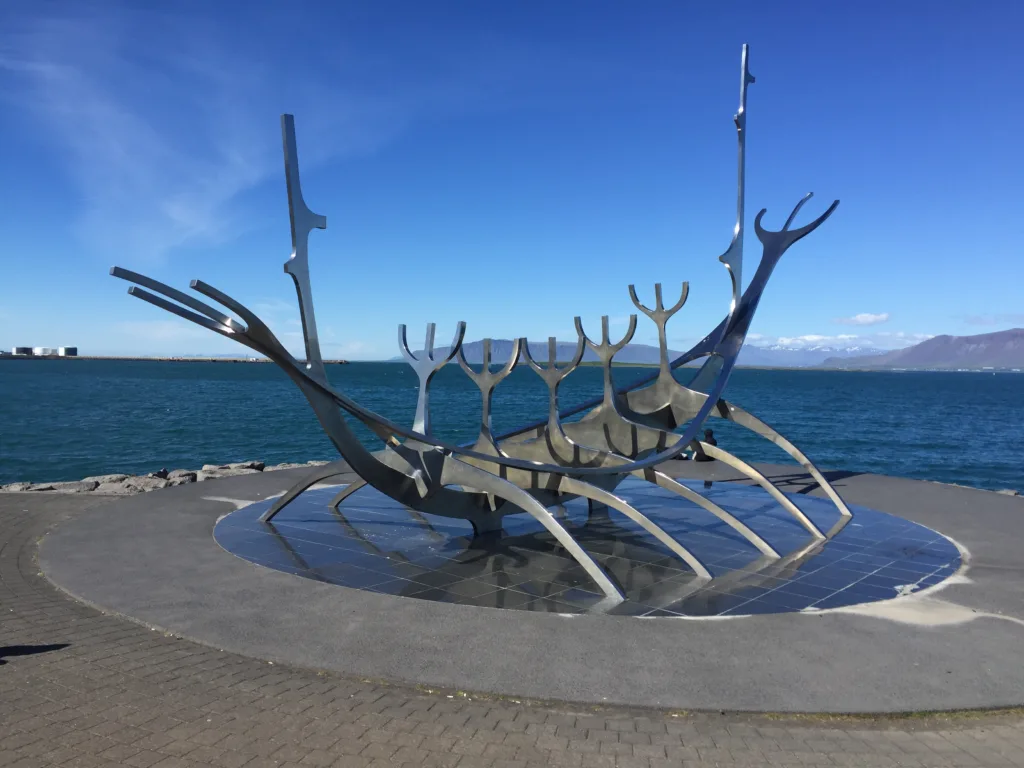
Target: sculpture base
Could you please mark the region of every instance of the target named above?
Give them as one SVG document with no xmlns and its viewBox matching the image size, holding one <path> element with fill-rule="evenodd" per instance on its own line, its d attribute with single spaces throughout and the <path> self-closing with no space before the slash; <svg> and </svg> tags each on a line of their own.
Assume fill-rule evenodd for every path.
<svg viewBox="0 0 1024 768">
<path fill-rule="evenodd" d="M 310 489 L 267 524 L 258 519 L 272 501 L 257 502 L 225 517 L 215 526 L 215 538 L 225 550 L 262 566 L 337 585 L 391 595 L 465 605 L 555 613 L 604 613 L 623 616 L 662 617 L 734 616 L 834 608 L 889 599 L 933 586 L 954 574 L 961 564 L 960 552 L 952 542 L 925 526 L 864 507 L 854 507 L 854 519 L 841 518 L 830 501 L 791 493 L 790 498 L 821 530 L 834 532 L 829 541 L 816 540 L 760 488 L 689 481 L 690 488 L 706 495 L 763 537 L 782 557 L 765 557 L 735 531 L 698 506 L 660 488 L 629 477 L 616 493 L 664 529 L 706 565 L 713 579 L 701 579 L 662 543 L 619 513 L 577 498 L 551 510 L 621 588 L 627 601 L 611 607 L 586 574 L 535 519 L 525 514 L 504 517 L 503 530 L 478 537 L 469 522 L 414 512 L 368 486 L 353 493 L 335 511 L 327 506 L 337 488 Z"/>
<path fill-rule="evenodd" d="M 1019 527 L 1024 504 L 1021 498 L 906 479 L 838 472 L 828 474 L 849 503 L 905 517 L 951 536 L 970 554 L 958 574 L 937 585 L 895 599 L 852 607 L 735 617 L 645 619 L 482 608 L 350 589 L 273 570 L 228 554 L 213 539 L 214 526 L 233 510 L 284 492 L 308 470 L 287 470 L 203 482 L 97 504 L 58 526 L 43 539 L 38 564 L 47 578 L 83 601 L 151 627 L 226 650 L 285 664 L 470 692 L 584 703 L 714 711 L 877 712 L 1017 706 L 1022 703 L 1024 667 L 1019 661 L 1024 619 Z M 803 504 L 822 493 L 807 475 L 786 466 L 761 465 L 757 468 Z M 713 480 L 713 489 L 743 485 L 725 466 L 681 462 L 665 469 L 691 481 Z M 24 494 L 24 508 L 72 497 Z"/>
</svg>

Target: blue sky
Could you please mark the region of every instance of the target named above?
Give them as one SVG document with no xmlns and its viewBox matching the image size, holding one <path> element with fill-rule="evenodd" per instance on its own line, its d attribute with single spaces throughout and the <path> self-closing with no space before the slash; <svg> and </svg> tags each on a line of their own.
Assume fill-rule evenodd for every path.
<svg viewBox="0 0 1024 768">
<path fill-rule="evenodd" d="M 181 2 L 172 4 L 14 0 L 0 9 L 0 132 L 4 290 L 0 291 L 0 345 L 78 345 L 83 354 L 229 353 L 241 348 L 129 297 L 106 270 L 115 263 L 183 288 L 198 276 L 254 308 L 294 350 L 301 347 L 294 291 L 281 267 L 291 251 L 278 115 L 295 113 L 305 198 L 329 223 L 310 240 L 315 303 L 325 357 L 386 358 L 396 355 L 395 327 L 405 321 L 414 340 L 428 320 L 437 322 L 439 344 L 465 319 L 469 337 L 574 338 L 573 315 L 597 330 L 603 313 L 621 328 L 632 309 L 625 286 L 632 282 L 650 303 L 656 281 L 673 297 L 680 281 L 690 280 L 690 300 L 669 327 L 673 347 L 684 347 L 716 325 L 729 304 L 729 280 L 717 257 L 729 244 L 735 209 L 735 131 L 741 43 L 750 43 L 753 84 L 749 93 L 746 275 L 752 275 L 760 250 L 752 231 L 753 216 L 764 206 L 766 224 L 777 230 L 803 193 L 817 193 L 802 215 L 807 222 L 837 197 L 843 202 L 830 220 L 782 258 L 754 322 L 755 343 L 902 346 L 934 334 L 971 334 L 1024 325 L 1021 193 L 1024 189 L 1021 91 L 1023 6 L 1017 2 L 701 3 L 656 2 L 358 3 Z M 642 318 L 635 341 L 651 343 L 654 326 Z"/>
</svg>

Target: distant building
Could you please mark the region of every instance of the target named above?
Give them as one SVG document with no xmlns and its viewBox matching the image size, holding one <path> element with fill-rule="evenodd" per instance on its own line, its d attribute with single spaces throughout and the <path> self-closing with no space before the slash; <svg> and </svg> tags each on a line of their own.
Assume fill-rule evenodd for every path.
<svg viewBox="0 0 1024 768">
<path fill-rule="evenodd" d="M 32 356 L 51 356 L 56 355 L 57 351 L 55 348 L 43 347 L 33 347 L 32 350 Z"/>
<path fill-rule="evenodd" d="M 62 357 L 73 357 L 78 355 L 77 347 L 58 347 L 58 355 Z"/>
<path fill-rule="evenodd" d="M 12 350 L 12 354 L 18 356 L 29 356 L 33 354 L 33 351 L 31 347 L 14 347 Z"/>
</svg>

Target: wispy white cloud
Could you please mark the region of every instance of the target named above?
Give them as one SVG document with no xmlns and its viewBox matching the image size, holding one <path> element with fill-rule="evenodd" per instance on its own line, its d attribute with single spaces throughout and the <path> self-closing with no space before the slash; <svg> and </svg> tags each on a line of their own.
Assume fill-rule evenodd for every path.
<svg viewBox="0 0 1024 768">
<path fill-rule="evenodd" d="M 814 334 L 805 334 L 805 335 L 790 337 L 783 336 L 776 339 L 775 343 L 783 346 L 799 348 L 813 346 L 825 346 L 851 342 L 859 338 L 857 335 L 849 334 L 830 335 Z"/>
<path fill-rule="evenodd" d="M 26 21 L 21 29 L 4 34 L 0 66 L 23 86 L 15 98 L 41 121 L 56 143 L 83 201 L 83 212 L 77 224 L 78 232 L 92 247 L 125 250 L 149 260 L 160 258 L 168 249 L 188 242 L 219 242 L 233 227 L 228 202 L 262 178 L 270 158 L 245 122 L 228 117 L 234 111 L 252 113 L 224 79 L 195 70 L 181 51 L 150 49 L 147 56 L 141 48 L 152 42 L 142 25 L 148 19 L 138 14 L 119 16 L 78 14 L 66 17 L 50 16 Z"/>
<path fill-rule="evenodd" d="M 884 338 L 890 338 L 913 341 L 914 343 L 932 338 L 936 335 L 935 334 L 898 332 L 892 332 L 880 331 L 875 334 L 876 336 Z"/>
<path fill-rule="evenodd" d="M 747 342 L 755 346 L 764 347 L 779 346 L 797 349 L 804 349 L 823 346 L 847 348 L 852 347 L 886 349 L 905 347 L 933 337 L 935 334 L 884 331 L 870 334 L 806 334 L 795 336 L 783 336 L 775 337 L 758 334 L 748 334 Z"/>
<path fill-rule="evenodd" d="M 81 198 L 82 210 L 75 228 L 86 244 L 98 250 L 128 252 L 138 261 L 159 262 L 176 246 L 221 244 L 245 231 L 247 220 L 238 198 L 273 174 L 280 174 L 280 135 L 274 121 L 284 108 L 297 114 L 300 139 L 313 139 L 301 150 L 304 169 L 335 156 L 371 150 L 392 139 L 417 114 L 461 104 L 466 94 L 432 75 L 382 91 L 348 89 L 330 76 L 297 69 L 290 58 L 244 45 L 245 32 L 217 28 L 211 17 L 194 17 L 177 8 L 173 13 L 132 6 L 67 5 L 23 14 L 0 32 L 0 96 L 19 112 L 38 120 L 60 155 Z"/>
<path fill-rule="evenodd" d="M 847 325 L 867 326 L 879 324 L 886 322 L 890 319 L 890 313 L 880 313 L 876 314 L 870 313 L 859 313 L 851 317 L 841 318 L 836 318 L 834 322 L 838 324 Z"/>
</svg>

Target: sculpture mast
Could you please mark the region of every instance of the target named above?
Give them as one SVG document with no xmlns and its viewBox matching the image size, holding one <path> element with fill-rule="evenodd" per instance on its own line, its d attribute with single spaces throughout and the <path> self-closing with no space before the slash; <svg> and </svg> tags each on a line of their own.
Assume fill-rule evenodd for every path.
<svg viewBox="0 0 1024 768">
<path fill-rule="evenodd" d="M 308 262 L 308 235 L 313 228 L 326 229 L 327 225 L 326 217 L 312 212 L 305 204 L 301 190 L 294 123 L 294 116 L 285 113 L 282 117 L 282 131 L 293 251 L 283 270 L 293 278 L 297 292 L 306 353 L 306 368 L 314 378 L 326 382 L 326 376 L 320 348 L 313 307 Z"/>
<path fill-rule="evenodd" d="M 745 207 L 745 154 L 747 86 L 756 81 L 749 71 L 749 44 L 744 44 L 742 48 L 740 102 L 739 108 L 734 118 L 738 139 L 738 173 L 737 218 L 732 241 L 728 249 L 719 257 L 719 261 L 725 265 L 730 274 L 732 282 L 732 300 L 729 312 L 730 316 L 734 313 L 738 305 L 742 289 L 743 238 Z"/>
</svg>

